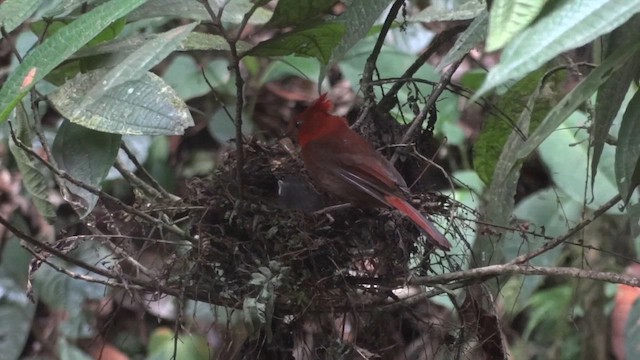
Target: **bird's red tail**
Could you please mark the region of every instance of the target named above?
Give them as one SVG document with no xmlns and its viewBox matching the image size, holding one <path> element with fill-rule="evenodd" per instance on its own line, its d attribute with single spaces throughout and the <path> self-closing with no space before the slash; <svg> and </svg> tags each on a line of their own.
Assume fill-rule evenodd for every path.
<svg viewBox="0 0 640 360">
<path fill-rule="evenodd" d="M 426 233 L 434 245 L 443 250 L 447 251 L 451 249 L 451 244 L 438 229 L 417 210 L 406 201 L 396 196 L 390 195 L 386 195 L 384 198 L 390 206 L 395 208 L 407 216 L 422 230 Z"/>
</svg>

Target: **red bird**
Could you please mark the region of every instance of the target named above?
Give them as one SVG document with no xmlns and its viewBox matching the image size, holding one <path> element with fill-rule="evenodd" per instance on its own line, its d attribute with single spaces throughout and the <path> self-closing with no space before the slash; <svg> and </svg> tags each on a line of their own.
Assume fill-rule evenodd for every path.
<svg viewBox="0 0 640 360">
<path fill-rule="evenodd" d="M 451 244 L 437 229 L 433 224 L 405 200 L 409 193 L 406 183 L 398 171 L 361 136 L 349 128 L 346 118 L 336 116 L 329 113 L 333 106 L 324 93 L 308 108 L 296 117 L 295 122 L 299 126 L 298 137 L 303 161 L 309 175 L 320 188 L 357 206 L 366 207 L 376 207 L 387 206 L 395 208 L 405 215 L 427 234 L 433 244 L 443 250 L 451 250 Z"/>
</svg>

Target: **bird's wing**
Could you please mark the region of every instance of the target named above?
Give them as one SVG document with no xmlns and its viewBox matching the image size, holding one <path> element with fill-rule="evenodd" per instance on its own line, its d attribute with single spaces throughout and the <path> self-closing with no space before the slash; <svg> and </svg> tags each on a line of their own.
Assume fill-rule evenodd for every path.
<svg viewBox="0 0 640 360">
<path fill-rule="evenodd" d="M 375 151 L 367 141 L 354 133 L 346 133 L 339 137 L 322 137 L 309 142 L 303 149 L 303 156 L 306 151 L 307 155 L 314 154 L 305 158 L 305 163 L 313 162 L 312 167 L 321 168 L 323 172 L 329 173 L 358 188 L 380 201 L 384 194 L 393 194 L 405 198 L 406 183 L 396 169 L 381 155 Z"/>
</svg>

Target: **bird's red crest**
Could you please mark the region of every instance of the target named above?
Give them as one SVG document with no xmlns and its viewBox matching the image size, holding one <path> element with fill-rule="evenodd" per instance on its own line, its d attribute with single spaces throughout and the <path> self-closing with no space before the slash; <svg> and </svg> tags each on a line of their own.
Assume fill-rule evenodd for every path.
<svg viewBox="0 0 640 360">
<path fill-rule="evenodd" d="M 315 110 L 320 110 L 326 112 L 327 112 L 331 111 L 333 107 L 333 103 L 328 99 L 327 94 L 328 93 L 324 93 L 313 103 L 311 107 Z"/>
</svg>

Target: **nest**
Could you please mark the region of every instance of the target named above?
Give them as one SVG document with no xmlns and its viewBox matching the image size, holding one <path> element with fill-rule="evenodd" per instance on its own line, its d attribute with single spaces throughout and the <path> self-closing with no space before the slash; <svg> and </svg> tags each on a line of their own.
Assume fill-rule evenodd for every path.
<svg viewBox="0 0 640 360">
<path fill-rule="evenodd" d="M 311 310 L 351 308 L 358 289 L 356 279 L 371 278 L 392 280 L 407 277 L 409 258 L 422 260 L 422 264 L 414 264 L 426 273 L 431 265 L 428 261 L 431 246 L 419 238 L 420 232 L 409 220 L 390 210 L 364 210 L 346 206 L 334 211 L 322 212 L 316 211 L 339 202 L 315 191 L 307 177 L 299 157 L 281 143 L 269 144 L 253 141 L 245 146 L 245 162 L 242 173 L 242 190 L 238 184 L 236 160 L 233 151 L 229 152 L 218 170 L 211 179 L 197 179 L 190 183 L 190 196 L 186 199 L 192 208 L 204 209 L 190 213 L 192 226 L 191 233 L 202 241 L 202 250 L 194 252 L 189 260 L 196 265 L 191 272 L 199 293 L 205 292 L 211 302 L 239 307 L 247 298 L 258 296 L 261 289 L 260 282 L 276 279 L 277 293 L 276 308 L 298 314 Z M 422 204 L 431 204 L 430 212 L 447 213 L 447 199 L 442 197 L 419 196 Z M 388 296 L 388 290 L 377 293 L 369 286 L 360 288 L 366 292 L 366 303 L 373 304 L 383 302 Z M 388 283 L 386 288 L 401 287 L 402 283 Z"/>
</svg>

